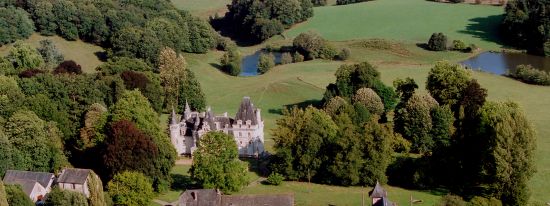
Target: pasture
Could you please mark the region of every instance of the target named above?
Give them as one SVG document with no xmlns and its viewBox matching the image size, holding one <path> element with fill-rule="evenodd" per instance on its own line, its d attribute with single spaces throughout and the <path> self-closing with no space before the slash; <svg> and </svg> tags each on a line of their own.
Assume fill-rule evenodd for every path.
<svg viewBox="0 0 550 206">
<path fill-rule="evenodd" d="M 381 38 L 405 41 L 413 43 L 426 42 L 433 32 L 442 32 L 452 39 L 460 39 L 468 44 L 473 43 L 484 49 L 490 50 L 501 48 L 497 36 L 498 28 L 504 11 L 502 7 L 482 5 L 456 4 L 439 3 L 423 0 L 376 0 L 362 3 L 338 6 L 317 7 L 313 18 L 306 22 L 298 25 L 284 33 L 289 38 L 310 30 L 318 32 L 327 39 L 339 41 L 343 40 L 373 38 Z"/>
<path fill-rule="evenodd" d="M 104 51 L 101 47 L 83 42 L 80 40 L 72 41 L 68 41 L 58 36 L 42 36 L 36 33 L 27 38 L 24 42 L 29 44 L 36 48 L 40 46 L 40 41 L 46 39 L 52 40 L 55 45 L 64 56 L 66 60 L 72 60 L 81 65 L 83 72 L 90 73 L 95 72 L 95 68 L 102 63 L 97 55 L 101 55 Z M 8 45 L 0 47 L 0 56 L 4 56 L 8 54 L 10 49 L 12 48 L 11 45 Z"/>
</svg>

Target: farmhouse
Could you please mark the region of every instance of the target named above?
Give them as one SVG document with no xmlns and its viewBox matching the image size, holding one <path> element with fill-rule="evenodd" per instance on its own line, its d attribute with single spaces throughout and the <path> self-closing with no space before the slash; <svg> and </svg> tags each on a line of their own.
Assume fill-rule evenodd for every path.
<svg viewBox="0 0 550 206">
<path fill-rule="evenodd" d="M 88 184 L 88 178 L 90 174 L 90 170 L 88 169 L 67 168 L 62 171 L 57 180 L 60 189 L 63 189 L 77 192 L 82 193 L 87 199 L 90 195 Z"/>
<path fill-rule="evenodd" d="M 197 143 L 201 136 L 210 131 L 220 131 L 233 136 L 237 144 L 240 156 L 245 157 L 249 157 L 261 155 L 264 151 L 264 123 L 261 117 L 261 110 L 254 107 L 249 97 L 244 97 L 241 103 L 235 118 L 228 117 L 227 112 L 220 116 L 215 116 L 209 107 L 206 112 L 199 113 L 195 111 L 191 111 L 189 105 L 186 103 L 183 115 L 180 120 L 174 111 L 171 113 L 170 132 L 171 141 L 179 155 L 191 155 L 197 149 Z"/>
<path fill-rule="evenodd" d="M 53 183 L 55 178 L 54 174 L 51 173 L 41 172 L 19 171 L 13 170 L 7 170 L 5 175 L 2 181 L 7 184 L 14 184 L 21 185 L 23 190 L 30 198 L 34 202 L 42 200 L 45 195 L 51 191 L 51 187 Z"/>
<path fill-rule="evenodd" d="M 211 189 L 198 189 L 196 190 L 188 190 L 181 194 L 178 202 L 180 206 L 294 206 L 294 196 L 290 194 L 261 195 L 223 195 L 219 190 Z"/>
</svg>

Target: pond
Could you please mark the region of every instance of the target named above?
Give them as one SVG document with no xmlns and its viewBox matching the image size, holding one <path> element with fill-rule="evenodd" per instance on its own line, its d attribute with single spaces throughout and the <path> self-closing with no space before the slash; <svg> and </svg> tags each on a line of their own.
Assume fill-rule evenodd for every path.
<svg viewBox="0 0 550 206">
<path fill-rule="evenodd" d="M 241 66 L 241 72 L 239 76 L 255 76 L 259 75 L 258 71 L 258 67 L 257 67 L 260 56 L 260 55 L 266 53 L 270 53 L 263 50 L 260 50 L 251 55 L 246 56 L 242 59 Z M 279 52 L 271 52 L 275 57 L 275 62 L 276 64 L 280 64 L 282 54 Z"/>
<path fill-rule="evenodd" d="M 550 72 L 550 57 L 545 57 L 537 56 L 521 53 L 505 53 L 489 52 L 485 52 L 480 54 L 465 61 L 461 62 L 461 64 L 467 67 L 475 70 L 479 70 L 499 75 L 507 74 L 509 69 L 514 69 L 518 65 L 525 64 L 525 65 L 529 64 L 538 69 Z"/>
</svg>

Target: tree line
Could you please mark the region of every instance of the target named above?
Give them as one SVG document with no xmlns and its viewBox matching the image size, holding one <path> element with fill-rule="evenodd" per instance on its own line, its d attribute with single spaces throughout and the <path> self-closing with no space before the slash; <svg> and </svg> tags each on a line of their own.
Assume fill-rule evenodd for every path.
<svg viewBox="0 0 550 206">
<path fill-rule="evenodd" d="M 0 45 L 28 37 L 36 29 L 40 34 L 48 36 L 56 34 L 68 40 L 81 40 L 109 48 L 109 56 L 118 56 L 144 59 L 148 63 L 156 63 L 160 50 L 165 47 L 170 47 L 179 52 L 204 53 L 216 46 L 218 37 L 208 23 L 195 17 L 184 11 L 178 10 L 168 1 L 158 1 L 154 0 L 134 1 L 109 0 L 103 1 L 57 0 L 28 0 L 14 1 L 10 0 L 1 2 L 2 10 L 0 18 L 7 23 L 0 26 L 4 32 L 0 36 Z"/>
<path fill-rule="evenodd" d="M 528 181 L 535 171 L 534 159 L 535 137 L 534 130 L 519 106 L 512 102 L 491 102 L 486 100 L 487 92 L 462 66 L 440 61 L 431 69 L 426 82 L 427 93 L 417 92 L 418 84 L 411 78 L 394 80 L 394 87 L 384 85 L 380 79 L 380 73 L 368 62 L 341 66 L 336 72 L 336 82 L 328 85 L 321 107 L 293 108 L 284 110 L 282 119 L 277 120 L 277 128 L 273 131 L 276 153 L 270 160 L 271 174 L 281 174 L 288 180 L 297 180 L 339 185 L 373 185 L 378 181 L 407 188 L 424 189 L 443 188 L 470 201 L 485 203 L 500 202 L 504 205 L 525 205 L 529 199 Z"/>
<path fill-rule="evenodd" d="M 550 56 L 550 15 L 547 10 L 550 10 L 550 1 L 546 0 L 511 0 L 506 4 L 503 22 L 503 32 L 505 39 L 510 45 L 522 48 L 524 48 L 533 53 L 545 56 Z"/>
</svg>

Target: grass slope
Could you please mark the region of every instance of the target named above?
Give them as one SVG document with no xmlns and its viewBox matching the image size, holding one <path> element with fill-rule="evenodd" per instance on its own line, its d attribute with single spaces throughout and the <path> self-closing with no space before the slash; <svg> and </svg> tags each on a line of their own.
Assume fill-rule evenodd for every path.
<svg viewBox="0 0 550 206">
<path fill-rule="evenodd" d="M 223 13 L 226 9 L 226 5 L 231 4 L 231 0 L 171 0 L 174 5 L 179 9 L 188 11 L 195 15 L 203 17 L 207 17 L 216 13 L 223 15 Z"/>
<path fill-rule="evenodd" d="M 102 63 L 96 55 L 98 53 L 104 52 L 103 48 L 95 45 L 86 43 L 79 40 L 75 41 L 68 41 L 58 36 L 42 36 L 36 33 L 23 41 L 35 47 L 39 47 L 39 43 L 41 40 L 48 39 L 52 40 L 56 46 L 61 52 L 64 56 L 66 60 L 73 60 L 82 66 L 83 72 L 91 73 L 95 72 L 95 68 Z M 12 48 L 11 45 L 0 47 L 0 56 L 4 56 L 8 54 L 10 49 Z"/>
<path fill-rule="evenodd" d="M 411 42 L 427 42 L 431 34 L 435 32 L 443 32 L 451 39 L 461 39 L 468 44 L 473 43 L 484 49 L 497 49 L 501 47 L 496 39 L 496 34 L 504 9 L 501 7 L 463 4 L 451 4 L 439 3 L 423 0 L 376 0 L 362 3 L 338 6 L 317 7 L 313 18 L 302 24 L 298 25 L 286 32 L 286 36 L 293 37 L 303 32 L 311 30 L 317 31 L 330 40 L 342 40 L 372 38 L 381 38 L 399 40 L 405 40 Z"/>
</svg>

